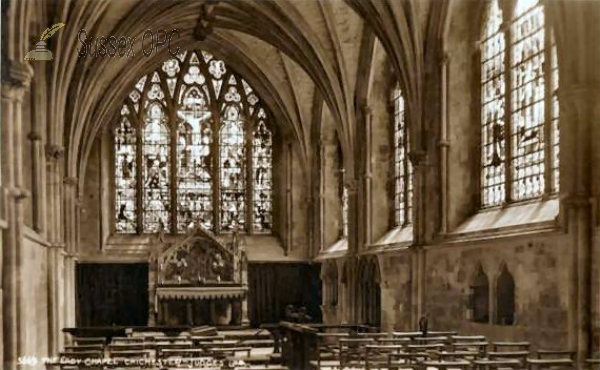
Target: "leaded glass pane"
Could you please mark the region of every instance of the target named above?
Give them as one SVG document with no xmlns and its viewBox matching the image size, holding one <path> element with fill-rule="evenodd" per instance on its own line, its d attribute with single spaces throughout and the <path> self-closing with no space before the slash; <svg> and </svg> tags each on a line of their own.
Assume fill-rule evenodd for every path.
<svg viewBox="0 0 600 370">
<path fill-rule="evenodd" d="M 237 225 L 243 230 L 245 223 L 245 164 L 244 131 L 239 109 L 235 104 L 226 106 L 224 111 L 223 122 L 220 132 L 220 173 L 221 197 L 220 201 L 221 229 L 224 231 L 232 231 Z"/>
<path fill-rule="evenodd" d="M 402 226 L 411 223 L 412 201 L 412 166 L 408 158 L 408 132 L 405 120 L 405 102 L 399 87 L 396 87 L 393 93 L 394 115 L 394 207 L 395 222 L 396 226 Z"/>
<path fill-rule="evenodd" d="M 203 93 L 196 87 L 191 87 L 185 92 L 178 114 L 180 121 L 178 135 L 177 157 L 178 169 L 178 183 L 177 192 L 178 196 L 177 223 L 177 230 L 184 233 L 190 227 L 199 223 L 206 229 L 212 229 L 213 225 L 212 198 L 213 191 L 212 182 L 212 156 L 211 152 L 212 134 L 212 120 L 210 111 Z"/>
<path fill-rule="evenodd" d="M 170 154 L 170 135 L 162 106 L 157 103 L 151 103 L 146 111 L 145 127 L 143 131 L 142 140 L 143 166 L 143 181 L 144 233 L 156 233 L 162 227 L 167 231 L 170 227 L 170 215 L 171 203 L 169 174 L 170 170 L 169 160 Z"/>
<path fill-rule="evenodd" d="M 545 109 L 545 73 L 544 69 L 545 55 L 544 50 L 545 36 L 543 8 L 539 5 L 535 5 L 529 0 L 519 0 L 517 4 L 519 16 L 512 25 L 512 59 L 511 63 L 512 77 L 511 89 L 512 99 L 512 133 L 511 137 L 512 151 L 511 156 L 513 171 L 513 177 L 512 196 L 514 200 L 530 199 L 542 195 L 545 189 L 544 173 L 545 169 L 545 147 L 544 139 Z"/>
<path fill-rule="evenodd" d="M 272 203 L 272 135 L 266 126 L 265 122 L 261 120 L 258 125 L 254 133 L 253 144 L 253 179 L 254 183 L 253 204 L 253 226 L 255 232 L 262 232 L 271 231 L 272 223 L 271 217 Z"/>
<path fill-rule="evenodd" d="M 342 235 L 343 239 L 348 237 L 349 227 L 349 208 L 348 189 L 346 185 L 344 183 L 342 190 L 342 195 L 341 199 L 342 205 Z"/>
<path fill-rule="evenodd" d="M 481 66 L 482 122 L 482 180 L 482 202 L 484 206 L 492 206 L 502 204 L 505 200 L 505 176 L 506 172 L 505 161 L 505 83 L 505 41 L 504 34 L 499 30 L 502 23 L 502 14 L 497 0 L 491 1 L 484 33 L 484 39 L 481 45 Z"/>
<path fill-rule="evenodd" d="M 119 125 L 114 132 L 115 152 L 115 192 L 116 228 L 117 233 L 132 234 L 137 232 L 137 212 L 136 201 L 137 193 L 136 174 L 137 170 L 136 163 L 136 142 L 137 144 L 136 131 L 132 127 L 127 117 L 123 116 Z"/>
<path fill-rule="evenodd" d="M 552 126 L 551 131 L 553 148 L 552 157 L 552 161 L 554 186 L 553 190 L 555 193 L 559 191 L 560 183 L 560 178 L 559 167 L 560 163 L 559 159 L 560 149 L 559 114 L 558 89 L 559 85 L 558 62 L 557 64 L 556 46 L 553 38 L 552 43 L 551 59 L 552 58 L 552 103 L 551 114 Z"/>
</svg>

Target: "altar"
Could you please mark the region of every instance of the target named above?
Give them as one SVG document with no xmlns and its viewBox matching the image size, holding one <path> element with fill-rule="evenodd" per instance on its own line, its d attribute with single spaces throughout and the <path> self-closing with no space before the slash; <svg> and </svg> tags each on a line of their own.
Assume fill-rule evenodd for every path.
<svg viewBox="0 0 600 370">
<path fill-rule="evenodd" d="M 186 237 L 181 241 L 175 242 L 171 245 L 165 242 L 162 235 L 157 236 L 155 246 L 150 258 L 149 279 L 149 293 L 150 301 L 149 325 L 184 325 L 195 326 L 208 325 L 215 326 L 248 325 L 247 310 L 247 261 L 244 246 L 240 245 L 238 234 L 234 232 L 229 242 L 221 242 L 210 232 L 198 226 Z"/>
</svg>

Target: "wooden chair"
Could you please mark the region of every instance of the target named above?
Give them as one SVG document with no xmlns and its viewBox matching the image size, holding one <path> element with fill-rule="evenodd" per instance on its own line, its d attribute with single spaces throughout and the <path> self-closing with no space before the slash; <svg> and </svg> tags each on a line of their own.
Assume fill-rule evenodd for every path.
<svg viewBox="0 0 600 370">
<path fill-rule="evenodd" d="M 389 333 L 385 332 L 368 332 L 360 333 L 360 332 L 356 334 L 357 339 L 358 338 L 371 338 L 377 340 L 390 337 Z"/>
<path fill-rule="evenodd" d="M 350 367 L 364 367 L 365 362 L 366 350 L 365 346 L 374 343 L 374 338 L 343 338 L 339 340 L 339 360 L 341 368 Z"/>
<path fill-rule="evenodd" d="M 176 357 L 183 358 L 200 358 L 203 356 L 207 355 L 207 351 L 201 348 L 186 348 L 182 349 L 172 348 L 162 348 L 157 354 L 157 358 L 161 358 L 164 359 Z"/>
<path fill-rule="evenodd" d="M 550 368 L 573 369 L 575 368 L 575 352 L 568 350 L 549 350 L 541 349 L 537 351 L 537 358 L 527 358 L 528 369 L 545 369 Z"/>
<path fill-rule="evenodd" d="M 507 359 L 518 359 L 524 368 L 526 365 L 527 358 L 530 354 L 529 350 L 530 346 L 530 342 L 492 342 L 492 351 L 488 352 L 488 358 L 492 360 Z"/>
<path fill-rule="evenodd" d="M 145 338 L 140 336 L 135 336 L 137 337 L 113 337 L 110 343 L 111 344 L 128 344 L 143 343 L 145 340 Z"/>
<path fill-rule="evenodd" d="M 449 342 L 449 337 L 445 336 L 423 336 L 419 337 L 413 337 L 412 341 L 420 344 L 435 343 L 441 343 L 445 344 Z"/>
<path fill-rule="evenodd" d="M 105 347 L 101 344 L 81 344 L 83 345 L 65 346 L 65 352 L 68 353 L 76 352 L 89 351 L 96 351 L 103 352 Z"/>
<path fill-rule="evenodd" d="M 484 359 L 477 359 L 472 362 L 474 370 L 495 370 L 500 368 L 502 369 L 521 370 L 522 366 L 520 361 L 516 359 L 500 359 L 496 360 Z"/>
<path fill-rule="evenodd" d="M 403 350 L 403 345 L 387 345 L 377 344 L 375 345 L 366 345 L 365 366 L 367 370 L 385 368 L 389 370 L 395 367 L 394 365 L 399 365 L 393 363 L 391 359 L 390 354 L 399 353 Z"/>
<path fill-rule="evenodd" d="M 384 345 L 396 345 L 405 346 L 411 343 L 411 340 L 408 338 L 377 338 L 376 340 L 377 344 Z"/>
<path fill-rule="evenodd" d="M 483 341 L 481 342 L 453 342 L 450 346 L 451 350 L 457 352 L 463 352 L 463 351 L 476 353 L 478 358 L 483 358 L 487 357 L 488 341 Z"/>
<path fill-rule="evenodd" d="M 312 367 L 318 369 L 325 367 L 340 367 L 339 356 L 339 340 L 343 338 L 349 338 L 349 333 L 316 333 L 317 347 L 315 351 L 315 358 L 309 362 Z"/>
<path fill-rule="evenodd" d="M 600 358 L 589 358 L 591 359 L 586 359 L 586 365 L 588 370 L 600 370 Z"/>
<path fill-rule="evenodd" d="M 454 361 L 422 361 L 421 366 L 425 369 L 430 367 L 434 367 L 439 370 L 450 369 L 460 369 L 469 370 L 472 364 L 468 361 L 462 360 L 456 360 Z"/>
<path fill-rule="evenodd" d="M 76 337 L 72 340 L 74 344 L 79 346 L 84 345 L 100 345 L 105 346 L 106 344 L 106 338 L 104 337 Z"/>
<path fill-rule="evenodd" d="M 422 337 L 424 333 L 420 332 L 393 332 L 392 335 L 393 338 L 407 338 L 411 339 L 413 338 Z"/>
</svg>

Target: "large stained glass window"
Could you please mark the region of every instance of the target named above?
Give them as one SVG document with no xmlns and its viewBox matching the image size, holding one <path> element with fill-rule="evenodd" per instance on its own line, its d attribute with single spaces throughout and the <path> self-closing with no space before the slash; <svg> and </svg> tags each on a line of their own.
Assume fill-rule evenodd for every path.
<svg viewBox="0 0 600 370">
<path fill-rule="evenodd" d="M 546 23 L 543 4 L 537 0 L 518 0 L 515 4 L 510 22 L 503 22 L 500 0 L 493 0 L 490 4 L 482 44 L 482 202 L 485 207 L 500 205 L 507 201 L 517 201 L 530 199 L 558 192 L 558 146 L 559 142 L 558 127 L 558 104 L 556 93 L 558 78 L 555 49 L 551 32 Z M 505 55 L 510 55 L 510 60 L 505 60 Z"/>
<path fill-rule="evenodd" d="M 254 231 L 261 232 L 271 229 L 271 215 L 270 210 L 272 206 L 272 198 L 271 194 L 272 182 L 272 135 L 265 123 L 266 115 L 262 108 L 258 114 L 259 121 L 253 135 L 253 180 L 254 184 L 253 203 L 253 207 Z"/>
<path fill-rule="evenodd" d="M 248 232 L 269 233 L 272 229 L 272 157 L 273 135 L 267 111 L 250 85 L 242 78 L 227 67 L 223 61 L 204 51 L 188 51 L 166 61 L 156 70 L 140 79 L 125 100 L 118 123 L 114 128 L 115 166 L 115 198 L 116 232 L 127 234 L 154 233 L 160 230 L 173 233 L 185 233 L 192 227 L 198 225 L 215 232 L 226 232 L 239 228 Z"/>
<path fill-rule="evenodd" d="M 394 219 L 396 226 L 404 226 L 411 223 L 412 219 L 412 166 L 408 158 L 408 150 L 409 146 L 407 126 L 405 120 L 405 104 L 401 89 L 397 86 L 393 91 L 392 100 L 394 111 L 394 177 Z"/>
</svg>

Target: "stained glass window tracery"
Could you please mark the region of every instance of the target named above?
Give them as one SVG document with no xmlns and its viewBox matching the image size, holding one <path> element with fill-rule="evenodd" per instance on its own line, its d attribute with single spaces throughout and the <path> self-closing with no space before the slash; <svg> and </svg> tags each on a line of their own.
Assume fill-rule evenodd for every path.
<svg viewBox="0 0 600 370">
<path fill-rule="evenodd" d="M 214 231 L 230 231 L 237 227 L 254 232 L 270 232 L 272 227 L 273 186 L 272 165 L 273 134 L 270 130 L 269 117 L 259 98 L 249 84 L 211 54 L 203 51 L 187 51 L 167 60 L 156 70 L 139 79 L 125 100 L 119 121 L 114 130 L 115 201 L 116 233 L 156 233 L 161 227 L 166 232 L 185 233 L 189 228 L 199 224 L 206 229 Z M 255 200 L 250 210 L 247 202 Z"/>
<path fill-rule="evenodd" d="M 396 226 L 404 226 L 411 223 L 412 219 L 412 195 L 413 191 L 412 176 L 412 166 L 408 158 L 409 147 L 408 132 L 405 120 L 405 104 L 401 89 L 397 86 L 393 91 L 392 100 L 394 108 L 394 206 L 394 219 Z"/>
<path fill-rule="evenodd" d="M 559 142 L 558 125 L 558 101 L 555 93 L 558 86 L 558 76 L 555 52 L 551 32 L 546 23 L 543 4 L 537 0 L 517 0 L 512 20 L 504 27 L 499 0 L 493 0 L 490 5 L 482 43 L 482 202 L 485 207 L 500 205 L 507 201 L 519 201 L 556 193 L 558 189 L 558 146 Z M 505 60 L 505 55 L 510 55 L 510 60 Z M 505 45 L 505 37 L 511 42 Z"/>
</svg>

